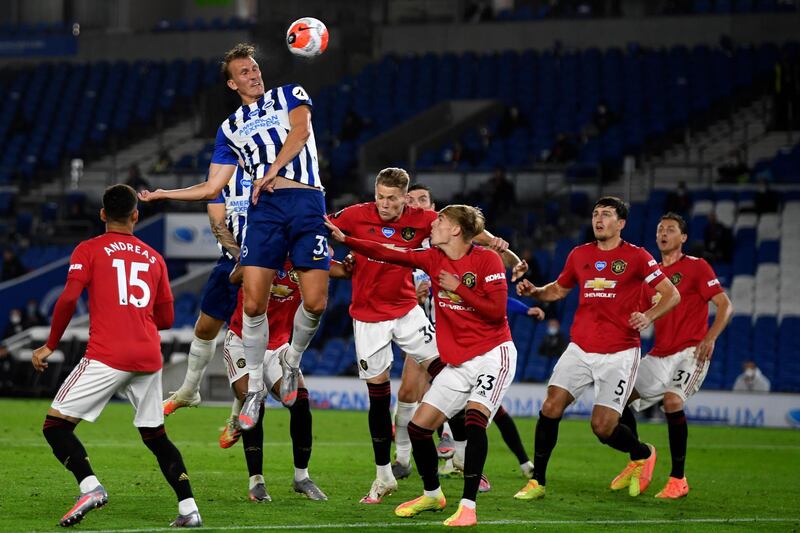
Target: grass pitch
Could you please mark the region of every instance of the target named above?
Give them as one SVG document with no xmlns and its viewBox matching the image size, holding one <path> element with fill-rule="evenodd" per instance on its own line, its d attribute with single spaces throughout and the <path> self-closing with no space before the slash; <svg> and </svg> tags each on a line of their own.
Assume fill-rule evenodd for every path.
<svg viewBox="0 0 800 533">
<path fill-rule="evenodd" d="M 560 427 L 559 442 L 550 463 L 546 499 L 522 503 L 511 496 L 526 483 L 495 427 L 489 429 L 490 449 L 485 471 L 492 483 L 492 491 L 478 497 L 479 531 L 598 531 L 800 531 L 800 435 L 799 431 L 690 426 L 687 476 L 692 490 L 687 498 L 677 501 L 659 501 L 652 497 L 667 481 L 670 459 L 665 425 L 640 424 L 641 437 L 657 446 L 659 457 L 652 486 L 639 498 L 609 491 L 608 484 L 627 461 L 620 453 L 598 443 L 586 421 L 563 421 Z M 448 506 L 444 513 L 426 514 L 407 520 L 393 515 L 394 506 L 422 493 L 418 474 L 400 482 L 399 491 L 379 505 L 359 505 L 375 476 L 366 412 L 314 411 L 314 448 L 310 468 L 311 476 L 330 498 L 328 502 L 309 502 L 290 488 L 293 472 L 287 410 L 268 410 L 265 422 L 265 475 L 273 503 L 257 504 L 247 501 L 248 479 L 241 444 L 223 451 L 216 442 L 229 410 L 218 406 L 181 410 L 167 419 L 168 433 L 183 454 L 206 530 L 305 531 L 342 530 L 439 530 L 441 521 L 455 511 L 463 487 L 460 479 L 442 480 Z M 96 424 L 82 423 L 77 431 L 88 452 L 96 474 L 109 492 L 109 505 L 89 513 L 78 527 L 80 531 L 139 532 L 165 530 L 178 511 L 174 495 L 132 424 L 132 409 L 126 403 L 110 404 Z M 59 517 L 69 508 L 78 492 L 73 476 L 58 463 L 40 432 L 49 401 L 0 400 L 0 531 L 55 531 Z M 517 424 L 527 449 L 532 456 L 534 419 L 517 419 Z"/>
</svg>

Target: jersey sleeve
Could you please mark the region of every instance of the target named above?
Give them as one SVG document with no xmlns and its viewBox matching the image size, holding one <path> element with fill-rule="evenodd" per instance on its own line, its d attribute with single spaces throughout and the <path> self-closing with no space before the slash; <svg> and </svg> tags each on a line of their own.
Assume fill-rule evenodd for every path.
<svg viewBox="0 0 800 533">
<path fill-rule="evenodd" d="M 710 265 L 704 259 L 700 259 L 697 261 L 698 271 L 698 276 L 699 292 L 707 302 L 708 301 L 718 294 L 724 291 L 718 278 Z"/>
<path fill-rule="evenodd" d="M 574 262 L 575 264 L 574 258 L 575 250 L 573 249 L 568 256 L 563 269 L 556 281 L 562 287 L 566 289 L 571 289 L 577 284 L 577 277 Z"/>
<path fill-rule="evenodd" d="M 93 267 L 90 249 L 88 244 L 84 242 L 76 247 L 71 257 L 67 277 L 67 281 L 75 281 L 79 283 L 84 287 L 89 285 L 91 279 Z"/>
<path fill-rule="evenodd" d="M 506 273 L 505 268 L 500 257 L 497 253 L 491 253 L 485 254 L 486 258 L 483 263 L 481 271 L 483 288 L 488 293 L 493 293 L 499 291 L 508 291 L 508 286 L 506 280 Z"/>
<path fill-rule="evenodd" d="M 211 159 L 211 163 L 229 165 L 238 165 L 238 157 L 228 143 L 228 140 L 223 130 L 222 126 L 220 126 L 216 136 L 214 152 Z"/>
<path fill-rule="evenodd" d="M 159 256 L 158 261 L 161 268 L 161 273 L 156 292 L 155 305 L 172 302 L 174 298 L 171 290 L 167 268 L 163 258 Z"/>
<path fill-rule="evenodd" d="M 358 211 L 357 206 L 349 206 L 329 216 L 331 223 L 337 227 L 343 232 L 348 234 L 352 234 L 353 228 L 358 219 Z"/>
<path fill-rule="evenodd" d="M 639 251 L 640 260 L 642 265 L 641 271 L 644 282 L 651 287 L 654 288 L 662 281 L 667 278 L 662 272 L 657 262 L 648 251 L 642 248 Z"/>
<path fill-rule="evenodd" d="M 313 104 L 311 98 L 302 86 L 295 84 L 291 84 L 280 87 L 287 104 L 287 112 L 289 112 L 301 105 L 306 105 L 313 108 Z"/>
</svg>

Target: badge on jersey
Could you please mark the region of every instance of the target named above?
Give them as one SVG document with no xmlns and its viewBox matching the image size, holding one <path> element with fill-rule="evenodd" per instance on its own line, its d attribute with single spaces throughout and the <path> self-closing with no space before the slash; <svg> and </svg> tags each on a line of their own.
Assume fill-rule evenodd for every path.
<svg viewBox="0 0 800 533">
<path fill-rule="evenodd" d="M 607 266 L 607 262 L 605 261 L 599 261 L 595 262 L 595 267 L 597 271 L 602 271 Z"/>
<path fill-rule="evenodd" d="M 475 286 L 476 282 L 476 276 L 475 274 L 471 272 L 466 272 L 462 277 L 462 282 L 465 286 L 469 288 L 473 288 Z"/>
<path fill-rule="evenodd" d="M 622 260 L 614 260 L 611 265 L 612 272 L 618 275 L 623 274 L 627 266 L 626 262 Z"/>
<path fill-rule="evenodd" d="M 387 227 L 383 227 L 382 230 L 383 235 L 387 238 L 391 238 L 395 233 L 395 229 Z"/>
<path fill-rule="evenodd" d="M 297 86 L 292 89 L 292 95 L 299 100 L 308 100 L 309 97 L 302 87 L 298 86 Z"/>
<path fill-rule="evenodd" d="M 670 277 L 670 281 L 676 286 L 681 282 L 682 278 L 682 274 L 680 273 L 675 273 Z"/>
<path fill-rule="evenodd" d="M 402 229 L 401 233 L 401 237 L 406 241 L 410 241 L 414 238 L 416 234 L 416 230 L 414 228 L 410 227 L 406 227 Z"/>
<path fill-rule="evenodd" d="M 269 99 L 265 101 L 261 109 L 265 111 L 272 107 L 274 105 L 274 101 L 271 99 Z"/>
</svg>

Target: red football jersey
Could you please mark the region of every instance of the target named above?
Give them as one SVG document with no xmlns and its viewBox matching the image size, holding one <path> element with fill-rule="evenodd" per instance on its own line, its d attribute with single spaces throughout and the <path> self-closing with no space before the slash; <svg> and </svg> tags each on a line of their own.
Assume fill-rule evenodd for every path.
<svg viewBox="0 0 800 533">
<path fill-rule="evenodd" d="M 628 324 L 631 312 L 640 311 L 640 302 L 644 283 L 654 287 L 665 278 L 657 263 L 646 250 L 623 241 L 618 247 L 607 251 L 601 250 L 595 242 L 578 246 L 572 250 L 557 281 L 560 286 L 570 289 L 577 286 L 579 291 L 579 303 L 571 330 L 571 340 L 587 353 L 615 353 L 641 345 L 639 332 Z"/>
<path fill-rule="evenodd" d="M 346 243 L 354 249 L 364 248 L 373 254 L 409 267 L 421 269 L 428 273 L 431 279 L 437 318 L 436 339 L 441 360 L 447 364 L 459 365 L 512 339 L 505 312 L 499 320 L 491 320 L 480 314 L 471 306 L 467 305 L 459 295 L 443 289 L 437 279 L 442 270 L 459 276 L 462 286 L 484 299 L 501 292 L 504 310 L 508 290 L 504 266 L 498 254 L 493 251 L 473 245 L 463 257 L 454 261 L 438 248 L 420 249 L 408 251 L 387 249 L 373 242 L 348 239 Z"/>
<path fill-rule="evenodd" d="M 354 253 L 355 263 L 352 275 L 352 301 L 349 312 L 353 318 L 365 322 L 377 322 L 396 319 L 405 315 L 418 304 L 411 269 L 406 267 L 385 263 Z M 419 248 L 424 240 L 429 237 L 432 223 L 438 216 L 437 212 L 406 206 L 400 218 L 393 222 L 385 222 L 381 220 L 374 202 L 369 202 L 348 207 L 329 217 L 331 222 L 348 235 L 357 238 L 392 245 L 397 248 L 410 249 Z"/>
<path fill-rule="evenodd" d="M 700 343 L 708 331 L 708 302 L 719 293 L 724 292 L 712 268 L 704 259 L 686 255 L 682 255 L 680 259 L 670 266 L 659 265 L 663 273 L 676 287 L 681 295 L 681 301 L 675 308 L 655 322 L 655 331 L 656 339 L 654 347 L 650 350 L 649 355 L 658 356 L 669 356 Z M 658 293 L 649 287 L 645 287 L 646 303 L 652 306 Z"/>
<path fill-rule="evenodd" d="M 100 236 L 81 242 L 72 253 L 67 279 L 77 281 L 87 289 L 89 298 L 89 338 L 85 358 L 97 360 L 117 370 L 140 372 L 154 372 L 162 368 L 162 356 L 158 331 L 153 318 L 154 305 L 173 301 L 166 266 L 162 257 L 155 250 L 133 235 L 121 233 L 108 232 Z"/>
<path fill-rule="evenodd" d="M 294 316 L 302 300 L 299 289 L 297 272 L 293 270 L 293 265 L 287 260 L 283 269 L 277 272 L 272 284 L 267 313 L 269 328 L 269 340 L 267 348 L 271 350 L 276 349 L 289 341 L 293 330 L 293 322 Z M 239 288 L 237 306 L 229 322 L 229 329 L 241 338 L 242 334 L 243 306 L 243 290 Z"/>
</svg>

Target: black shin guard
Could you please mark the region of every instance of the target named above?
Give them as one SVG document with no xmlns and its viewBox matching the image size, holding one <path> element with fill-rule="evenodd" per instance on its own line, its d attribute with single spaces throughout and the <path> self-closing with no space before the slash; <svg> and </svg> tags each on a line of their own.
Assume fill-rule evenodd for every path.
<svg viewBox="0 0 800 533">
<path fill-rule="evenodd" d="M 558 429 L 561 418 L 550 418 L 543 415 L 540 410 L 535 432 L 534 469 L 534 479 L 542 486 L 546 486 L 546 471 L 549 460 L 558 438 Z"/>
<path fill-rule="evenodd" d="M 670 476 L 680 479 L 685 475 L 684 471 L 687 448 L 688 434 L 688 426 L 684 410 L 681 410 L 673 413 L 666 413 L 666 417 L 668 426 L 668 433 L 672 463 L 672 468 Z"/>
<path fill-rule="evenodd" d="M 637 460 L 644 459 L 650 456 L 650 450 L 648 446 L 637 439 L 632 432 L 625 424 L 619 423 L 608 438 L 604 439 L 599 439 L 602 443 L 622 452 L 629 453 L 631 460 Z"/>
<path fill-rule="evenodd" d="M 488 441 L 486 431 L 488 424 L 488 417 L 480 411 L 473 409 L 469 409 L 466 414 L 465 421 L 465 427 L 467 435 L 467 443 L 465 452 L 464 475 L 464 484 L 462 498 L 475 501 L 477 496 L 482 473 L 488 451 Z"/>
<path fill-rule="evenodd" d="M 290 433 L 292 441 L 294 464 L 295 468 L 304 469 L 308 467 L 310 457 L 312 448 L 312 417 L 310 409 L 308 389 L 304 388 L 298 388 L 297 398 L 294 404 L 290 409 Z"/>
<path fill-rule="evenodd" d="M 47 415 L 43 427 L 43 435 L 51 447 L 54 455 L 75 477 L 78 483 L 89 476 L 94 475 L 93 471 L 89 463 L 86 451 L 81 442 L 74 433 L 76 425 L 64 419 Z"/>
<path fill-rule="evenodd" d="M 264 405 L 262 403 L 259 413 L 259 417 L 257 422 L 250 430 L 242 431 L 242 443 L 249 476 L 259 475 L 263 475 L 263 443 L 264 435 L 263 431 Z"/>
<path fill-rule="evenodd" d="M 495 415 L 493 421 L 501 433 L 503 440 L 518 460 L 519 464 L 523 464 L 528 462 L 529 458 L 525 450 L 515 423 L 513 419 L 501 405 Z"/>
<path fill-rule="evenodd" d="M 180 453 L 167 436 L 164 426 L 162 425 L 154 428 L 140 427 L 139 431 L 144 443 L 156 457 L 162 472 L 164 476 L 175 492 L 179 502 L 193 496 L 188 476 Z"/>
<path fill-rule="evenodd" d="M 368 417 L 370 433 L 372 438 L 375 464 L 379 466 L 390 464 L 390 456 L 392 436 L 392 423 L 390 410 L 391 394 L 390 382 L 380 384 L 367 384 L 369 394 L 370 404 Z"/>
<path fill-rule="evenodd" d="M 412 451 L 418 471 L 423 481 L 424 489 L 430 491 L 436 490 L 440 486 L 437 473 L 438 459 L 436 448 L 432 438 L 433 430 L 422 428 L 410 421 L 407 428 L 412 445 Z"/>
</svg>

